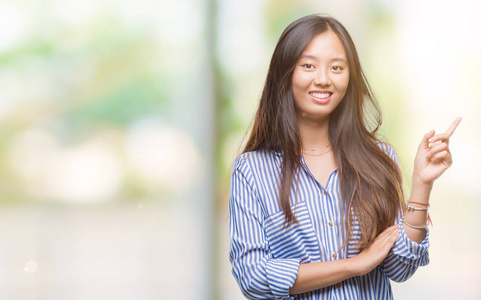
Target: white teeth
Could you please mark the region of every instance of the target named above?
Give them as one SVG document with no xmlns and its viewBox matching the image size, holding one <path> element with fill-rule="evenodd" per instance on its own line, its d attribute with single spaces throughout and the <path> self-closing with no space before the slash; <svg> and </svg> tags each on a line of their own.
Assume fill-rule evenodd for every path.
<svg viewBox="0 0 481 300">
<path fill-rule="evenodd" d="M 323 99 L 328 97 L 332 94 L 330 93 L 319 93 L 311 92 L 310 94 L 315 97 L 318 98 Z"/>
</svg>

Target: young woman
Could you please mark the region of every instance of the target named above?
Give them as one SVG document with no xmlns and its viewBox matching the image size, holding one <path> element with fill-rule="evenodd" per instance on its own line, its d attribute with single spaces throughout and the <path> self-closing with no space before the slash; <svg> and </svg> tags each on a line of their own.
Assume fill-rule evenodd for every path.
<svg viewBox="0 0 481 300">
<path fill-rule="evenodd" d="M 447 143 L 461 119 L 456 119 L 446 133 L 436 134 L 433 130 L 424 136 L 417 152 L 412 180 L 412 193 L 406 205 L 404 201 L 401 175 L 395 151 L 390 145 L 376 139 L 376 132 L 381 123 L 380 111 L 362 71 L 355 47 L 346 29 L 336 20 L 331 17 L 312 15 L 297 20 L 288 26 L 280 37 L 272 58 L 252 131 L 243 153 L 235 161 L 232 174 L 229 203 L 230 258 L 233 268 L 233 274 L 245 296 L 254 299 L 392 299 L 390 280 L 403 281 L 411 277 L 418 267 L 428 264 L 428 219 L 429 197 L 433 183 L 453 162 Z"/>
</svg>

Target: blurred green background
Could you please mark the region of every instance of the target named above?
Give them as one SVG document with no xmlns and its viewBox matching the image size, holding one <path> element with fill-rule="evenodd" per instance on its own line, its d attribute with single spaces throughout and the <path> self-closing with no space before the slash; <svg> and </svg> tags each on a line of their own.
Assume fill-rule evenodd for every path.
<svg viewBox="0 0 481 300">
<path fill-rule="evenodd" d="M 481 159 L 478 153 L 481 146 L 481 34 L 480 1 L 462 0 L 454 2 L 365 0 L 361 1 L 213 0 L 147 0 L 129 1 L 107 0 L 3 0 L 0 5 L 0 210 L 0 299 L 244 299 L 231 274 L 228 259 L 227 209 L 230 168 L 249 130 L 263 85 L 270 58 L 278 38 L 285 27 L 297 18 L 313 13 L 328 13 L 341 21 L 351 34 L 357 47 L 364 70 L 382 107 L 384 119 L 381 135 L 398 149 L 408 194 L 413 157 L 422 136 L 431 129 L 444 131 L 457 115 L 465 118 L 450 142 L 455 164 L 435 185 L 430 212 L 432 217 L 430 265 L 421 269 L 406 283 L 392 285 L 396 299 L 481 299 L 481 236 L 477 230 L 477 218 L 481 212 Z"/>
</svg>

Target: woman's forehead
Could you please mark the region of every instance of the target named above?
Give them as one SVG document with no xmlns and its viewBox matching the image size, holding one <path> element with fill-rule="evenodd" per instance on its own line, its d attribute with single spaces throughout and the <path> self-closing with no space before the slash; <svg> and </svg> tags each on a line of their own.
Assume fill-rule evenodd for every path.
<svg viewBox="0 0 481 300">
<path fill-rule="evenodd" d="M 311 40 L 303 51 L 299 59 L 305 58 L 312 59 L 323 60 L 325 59 L 348 62 L 347 61 L 346 51 L 344 45 L 339 37 L 332 31 L 331 30 L 317 35 Z"/>
</svg>

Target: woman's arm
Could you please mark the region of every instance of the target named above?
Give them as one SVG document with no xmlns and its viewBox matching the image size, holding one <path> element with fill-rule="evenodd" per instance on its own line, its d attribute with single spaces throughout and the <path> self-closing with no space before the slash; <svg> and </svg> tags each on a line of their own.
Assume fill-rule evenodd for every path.
<svg viewBox="0 0 481 300">
<path fill-rule="evenodd" d="M 397 238 L 399 227 L 397 224 L 388 228 L 378 235 L 372 244 L 356 256 L 351 258 L 333 261 L 319 262 L 304 264 L 300 264 L 296 280 L 290 290 L 290 294 L 297 294 L 323 288 L 334 284 L 355 276 L 361 276 L 371 271 L 385 259 Z"/>
<path fill-rule="evenodd" d="M 232 272 L 244 296 L 250 299 L 291 299 L 289 295 L 289 289 L 293 284 L 297 276 L 300 260 L 299 258 L 274 258 L 270 252 L 269 245 L 264 229 L 265 220 L 263 210 L 258 201 L 257 193 L 252 180 L 253 176 L 245 161 L 245 157 L 239 157 L 234 164 L 234 170 L 232 174 L 229 201 L 229 225 L 230 243 L 229 258 L 232 265 Z"/>
<path fill-rule="evenodd" d="M 462 119 L 459 116 L 452 124 L 445 133 L 435 135 L 434 130 L 426 134 L 421 142 L 416 155 L 413 174 L 411 195 L 407 204 L 416 210 L 407 210 L 403 218 L 406 226 L 403 227 L 408 237 L 414 242 L 421 243 L 425 237 L 426 233 L 426 229 L 413 228 L 426 226 L 427 216 L 427 210 L 417 210 L 429 207 L 429 199 L 434 180 L 441 176 L 452 164 L 452 157 L 449 148 L 449 139 Z"/>
</svg>

